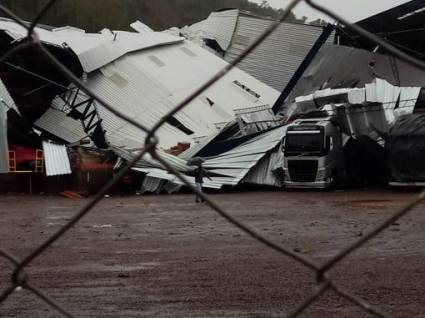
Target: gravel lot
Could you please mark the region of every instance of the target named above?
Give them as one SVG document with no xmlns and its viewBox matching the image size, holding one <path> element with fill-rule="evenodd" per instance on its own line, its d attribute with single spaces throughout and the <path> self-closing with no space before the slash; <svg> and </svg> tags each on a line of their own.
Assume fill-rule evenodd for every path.
<svg viewBox="0 0 425 318">
<path fill-rule="evenodd" d="M 54 298 L 77 317 L 282 317 L 303 301 L 315 288 L 315 274 L 290 259 L 270 250 L 234 228 L 204 204 L 195 204 L 193 195 L 117 197 L 107 198 L 74 228 L 26 268 L 32 283 Z M 409 200 L 415 193 L 383 191 L 306 192 L 245 192 L 213 195 L 213 199 L 235 216 L 271 239 L 321 263 L 351 242 L 357 239 Z M 396 317 L 425 317 L 425 215 L 421 206 L 347 258 L 330 272 L 336 282 Z M 22 258 L 65 223 L 85 201 L 49 196 L 0 196 L 0 228 L 1 234 L 0 247 Z M 61 317 L 27 291 L 18 291 L 0 306 L 0 317 Z M 329 291 L 301 317 L 372 317 Z M 8 285 L 13 267 L 5 260 L 0 258 L 0 291 Z"/>
</svg>

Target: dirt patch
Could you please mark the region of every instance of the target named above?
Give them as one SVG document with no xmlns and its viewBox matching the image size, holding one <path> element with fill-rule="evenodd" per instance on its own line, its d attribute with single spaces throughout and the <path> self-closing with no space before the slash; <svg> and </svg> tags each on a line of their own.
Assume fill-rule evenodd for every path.
<svg viewBox="0 0 425 318">
<path fill-rule="evenodd" d="M 401 202 L 395 202 L 391 200 L 356 200 L 352 201 L 348 201 L 346 204 L 350 206 L 369 209 L 384 209 L 391 208 L 397 206 L 401 206 Z"/>
<path fill-rule="evenodd" d="M 282 317 L 307 298 L 315 287 L 315 274 L 292 260 L 266 248 L 230 225 L 204 204 L 195 204 L 192 195 L 115 197 L 106 199 L 75 227 L 26 268 L 32 282 L 78 317 Z M 275 242 L 322 263 L 346 246 L 364 235 L 412 197 L 410 193 L 344 191 L 340 192 L 256 192 L 213 195 L 213 199 L 233 215 Z M 361 297 L 391 313 L 395 317 L 424 317 L 425 262 L 425 216 L 419 207 L 336 266 L 330 273 L 337 283 Z M 22 258 L 64 224 L 86 200 L 76 201 L 58 197 L 1 196 L 0 201 L 2 208 L 0 222 L 1 239 L 0 247 Z M 57 313 L 41 303 L 27 291 L 19 291 L 0 306 L 0 317 L 60 317 Z M 304 317 L 370 317 L 353 305 L 328 292 L 306 312 Z M 13 269 L 7 261 L 0 259 L 0 292 L 7 286 Z"/>
</svg>

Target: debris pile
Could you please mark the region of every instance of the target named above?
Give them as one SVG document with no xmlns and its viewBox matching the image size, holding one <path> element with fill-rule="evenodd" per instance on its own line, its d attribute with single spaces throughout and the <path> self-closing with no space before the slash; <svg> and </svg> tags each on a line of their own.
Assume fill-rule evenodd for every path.
<svg viewBox="0 0 425 318">
<path fill-rule="evenodd" d="M 348 180 L 352 176 L 370 176 L 379 170 L 369 168 L 390 165 L 375 176 L 391 182 L 418 181 L 413 177 L 403 178 L 394 170 L 400 160 L 400 140 L 408 137 L 403 133 L 406 121 L 421 122 L 414 114 L 424 109 L 424 73 L 388 55 L 379 48 L 372 48 L 360 40 L 351 45 L 346 36 L 353 37 L 343 26 L 317 26 L 282 23 L 268 39 L 234 69 L 166 122 L 157 132 L 159 155 L 194 184 L 193 171 L 190 160 L 197 157 L 205 158 L 203 165 L 212 178 L 204 183 L 205 188 L 218 189 L 245 184 L 265 185 L 278 187 L 289 186 L 292 177 L 303 181 L 307 175 L 303 170 L 307 166 L 315 167 L 308 176 L 315 185 L 333 183 L 336 172 L 320 165 L 338 148 L 334 142 L 341 139 L 344 150 L 344 178 L 338 172 L 338 179 Z M 271 24 L 271 20 L 233 9 L 214 12 L 205 20 L 190 26 L 157 32 L 138 21 L 130 25 L 135 32 L 115 31 L 106 29 L 94 34 L 69 26 L 59 28 L 40 26 L 35 29 L 43 45 L 101 100 L 93 98 L 73 84 L 32 48 L 21 50 L 0 64 L 0 172 L 4 174 L 29 173 L 30 185 L 34 172 L 64 184 L 58 190 L 94 192 L 126 162 L 132 159 L 143 150 L 146 133 L 114 114 L 104 103 L 143 126 L 150 129 L 177 105 L 231 62 Z M 122 188 L 137 192 L 174 192 L 180 190 L 183 183 L 147 153 L 133 168 L 133 174 L 124 179 Z M 358 23 L 372 30 L 384 19 L 397 20 L 397 26 L 403 31 L 423 14 L 409 14 L 418 1 L 412 1 Z M 28 30 L 8 19 L 0 19 L 0 54 L 7 52 L 25 38 Z M 410 49 L 421 50 L 405 32 L 394 39 Z M 305 152 L 303 147 L 313 149 L 315 154 Z M 312 134 L 323 137 L 311 139 L 306 132 Z M 325 133 L 328 125 L 333 135 Z M 296 167 L 298 172 L 290 171 L 290 166 Z M 419 151 L 411 146 L 412 154 Z"/>
</svg>

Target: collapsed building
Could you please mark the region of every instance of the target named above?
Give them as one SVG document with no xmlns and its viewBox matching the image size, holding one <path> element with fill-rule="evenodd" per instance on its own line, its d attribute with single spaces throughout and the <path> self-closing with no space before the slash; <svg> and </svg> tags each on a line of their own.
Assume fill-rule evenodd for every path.
<svg viewBox="0 0 425 318">
<path fill-rule="evenodd" d="M 157 131 L 159 155 L 193 183 L 192 169 L 187 163 L 191 158 L 202 156 L 212 177 L 204 186 L 213 189 L 246 184 L 281 187 L 285 185 L 284 156 L 282 141 L 292 120 L 318 110 L 341 116 L 349 157 L 359 157 L 366 147 L 380 151 L 384 143 L 382 138 L 401 117 L 420 111 L 422 107 L 424 72 L 358 40 L 354 46 L 349 43 L 350 34 L 346 28 L 330 26 L 323 27 L 281 23 L 277 31 L 234 69 L 180 112 L 172 117 Z M 44 46 L 91 90 L 116 109 L 148 128 L 152 128 L 161 118 L 241 53 L 272 21 L 235 10 L 222 10 L 213 13 L 205 20 L 186 28 L 155 32 L 139 21 L 130 25 L 136 32 L 113 31 L 105 29 L 95 35 L 72 27 L 55 28 L 42 26 L 35 28 Z M 59 72 L 37 50 L 20 50 L 0 66 L 0 77 L 4 83 L 0 88 L 2 99 L 1 163 L 2 171 L 38 171 L 44 167 L 48 176 L 68 174 L 78 170 L 78 182 L 72 181 L 68 188 L 81 188 L 81 183 L 90 184 L 95 191 L 94 179 L 99 186 L 112 176 L 113 171 L 138 154 L 143 147 L 146 134 L 113 114 L 96 100 L 86 95 Z M 183 183 L 147 154 L 133 168 L 141 192 L 179 191 Z M 0 23 L 0 54 L 9 50 L 26 37 L 26 29 L 4 18 Z M 20 169 L 15 158 L 21 144 L 32 149 L 33 167 Z M 395 18 L 403 16 L 405 22 L 416 16 L 408 12 L 418 11 L 416 0 L 399 7 Z M 362 169 L 369 164 L 371 158 L 366 158 Z M 380 20 L 379 14 L 367 21 Z M 44 149 L 42 158 L 38 149 Z M 384 158 L 378 153 L 375 158 Z"/>
<path fill-rule="evenodd" d="M 152 128 L 160 119 L 205 82 L 226 66 L 226 62 L 204 49 L 180 37 L 161 32 L 154 32 L 139 22 L 131 25 L 138 32 L 130 32 L 103 30 L 97 34 L 89 34 L 71 27 L 57 28 L 35 28 L 43 45 L 81 79 L 89 89 L 122 113 L 148 128 Z M 22 115 L 21 119 L 28 124 L 28 132 L 34 127 L 39 134 L 26 139 L 36 139 L 44 148 L 46 171 L 50 176 L 70 173 L 70 165 L 66 157 L 66 151 L 55 152 L 48 149 L 50 144 L 76 146 L 83 144 L 110 151 L 123 160 L 127 160 L 133 156 L 143 147 L 146 134 L 110 112 L 100 103 L 87 95 L 70 82 L 36 51 L 22 50 L 2 64 L 0 76 Z M 262 128 L 274 129 L 278 124 L 270 110 L 279 92 L 238 69 L 234 69 L 180 112 L 168 120 L 157 132 L 159 153 L 180 172 L 188 172 L 192 169 L 185 163 L 190 157 L 187 153 L 180 157 L 175 155 L 189 147 L 193 156 L 200 152 L 207 141 L 217 141 L 225 135 L 233 136 L 237 140 L 234 144 L 244 152 L 231 153 L 232 147 L 228 147 L 229 153 L 223 155 L 223 161 L 216 162 L 212 159 L 206 163 L 213 173 L 213 181 L 206 187 L 219 188 L 226 184 L 234 185 L 239 183 L 254 165 L 279 141 L 265 133 L 263 139 L 273 139 L 273 145 L 265 143 L 251 150 L 243 149 L 243 144 L 253 141 L 244 138 L 231 123 L 236 121 L 236 115 L 244 119 L 252 109 L 261 109 L 270 119 L 261 123 Z M 0 20 L 2 54 L 26 37 L 26 29 L 9 20 Z M 147 156 L 134 167 L 146 176 L 145 184 L 159 173 L 160 165 Z M 167 176 L 170 189 L 180 186 Z M 52 169 L 49 167 L 52 163 L 63 163 Z M 45 157 L 53 153 L 57 156 L 51 159 Z M 1 154 L 7 163 L 5 149 Z M 181 146 L 181 151 L 175 152 Z"/>
</svg>

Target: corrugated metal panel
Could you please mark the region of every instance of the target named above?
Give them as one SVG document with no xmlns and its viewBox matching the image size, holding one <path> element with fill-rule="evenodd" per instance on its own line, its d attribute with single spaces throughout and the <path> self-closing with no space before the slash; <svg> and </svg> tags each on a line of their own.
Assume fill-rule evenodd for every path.
<svg viewBox="0 0 425 318">
<path fill-rule="evenodd" d="M 419 87 L 403 87 L 401 88 L 400 99 L 400 103 L 398 108 L 394 110 L 394 112 L 397 118 L 401 117 L 400 116 L 413 113 L 421 88 Z"/>
<path fill-rule="evenodd" d="M 87 77 L 87 86 L 110 104 L 149 128 L 153 127 L 155 123 L 198 87 L 224 67 L 227 63 L 214 55 L 186 40 L 185 43 L 142 51 L 127 55 Z M 236 68 L 175 116 L 177 121 L 174 126 L 168 123 L 161 127 L 157 134 L 160 142 L 159 146 L 164 149 L 168 149 L 174 146 L 179 142 L 187 142 L 192 143 L 195 137 L 212 135 L 217 132 L 216 124 L 230 121 L 234 119 L 233 110 L 241 108 L 246 108 L 266 104 L 273 104 L 280 93 Z M 112 145 L 136 148 L 143 146 L 145 134 L 138 129 L 118 118 L 96 102 L 97 107 L 107 139 Z M 258 92 L 259 97 L 254 97 L 233 82 L 242 83 L 252 90 Z M 160 66 L 151 60 L 152 55 L 164 64 Z M 188 50 L 194 54 L 188 54 L 183 49 Z M 183 129 L 178 128 L 179 125 L 185 126 Z"/>
<path fill-rule="evenodd" d="M 206 158 L 205 163 L 202 165 L 211 172 L 221 174 L 224 176 L 220 178 L 213 177 L 214 181 L 223 183 L 225 185 L 237 185 L 258 162 L 271 150 L 278 146 L 282 139 L 286 131 L 286 126 L 280 127 L 264 133 L 233 149 L 220 155 L 214 157 Z"/>
<path fill-rule="evenodd" d="M 261 185 L 265 186 L 282 187 L 282 183 L 278 176 L 272 171 L 276 170 L 278 168 L 283 168 L 283 153 L 278 145 L 278 147 L 275 150 L 269 153 L 263 158 L 260 161 L 255 167 L 250 170 L 250 171 L 242 181 L 243 183 Z"/>
<path fill-rule="evenodd" d="M 143 182 L 143 186 L 147 192 L 156 192 L 162 190 L 159 188 L 166 184 L 160 182 L 166 182 L 170 184 L 173 184 L 177 186 L 182 186 L 185 184 L 174 175 L 167 172 L 163 170 L 158 169 L 140 168 L 133 168 L 134 171 L 142 172 L 147 174 Z M 211 189 L 219 189 L 223 186 L 221 182 L 216 182 L 213 178 L 213 181 L 206 179 L 203 184 L 203 187 Z M 195 181 L 194 177 L 185 176 L 187 181 L 193 186 L 195 186 Z"/>
<path fill-rule="evenodd" d="M 235 9 L 233 10 L 227 10 L 218 12 L 214 12 L 210 14 L 208 18 L 205 20 L 199 33 L 199 37 L 206 39 L 214 39 L 219 44 L 223 51 L 227 51 L 231 43 L 234 33 L 238 19 L 239 14 L 239 10 Z"/>
<path fill-rule="evenodd" d="M 140 191 L 142 192 L 140 193 L 160 193 L 166 181 L 164 179 L 154 178 L 156 177 L 145 176 L 142 183 Z"/>
<path fill-rule="evenodd" d="M 19 111 L 14 101 L 10 95 L 7 89 L 2 81 L 0 79 L 0 102 L 7 108 L 16 110 L 19 114 Z"/>
<path fill-rule="evenodd" d="M 73 50 L 79 59 L 84 71 L 88 73 L 98 69 L 103 66 L 108 64 L 127 53 L 163 45 L 181 42 L 183 39 L 171 35 L 166 33 L 154 32 L 150 33 L 146 32 L 142 34 L 122 31 L 110 31 L 105 29 L 102 33 L 92 34 L 86 33 L 82 30 L 69 27 L 64 27 L 50 31 L 39 28 L 35 29 L 41 41 L 54 45 L 62 47 L 64 43 Z M 2 19 L 0 22 L 0 30 L 4 30 L 15 39 L 19 40 L 23 38 L 27 35 L 27 30 L 19 25 L 7 19 Z"/>
<path fill-rule="evenodd" d="M 53 176 L 71 174 L 71 170 L 70 163 L 66 147 L 63 145 L 54 144 L 52 143 L 43 141 L 43 152 L 45 164 L 46 172 L 46 176 Z"/>
<path fill-rule="evenodd" d="M 239 67 L 243 70 L 277 90 L 282 91 L 293 75 L 322 32 L 322 28 L 309 25 L 282 23 L 262 44 L 240 63 Z M 273 21 L 245 15 L 240 15 L 230 48 L 226 52 L 225 59 L 230 62 L 240 55 L 243 51 L 269 27 Z M 333 41 L 331 36 L 328 41 Z"/>
<path fill-rule="evenodd" d="M 190 170 L 191 168 L 185 164 L 187 161 L 161 151 L 162 150 L 158 150 L 159 156 L 170 164 L 174 168 L 181 172 L 185 172 Z M 162 165 L 155 160 L 153 160 L 150 154 L 145 154 L 142 159 L 137 162 L 134 166 L 136 168 L 160 169 L 164 169 Z M 137 154 L 138 152 L 134 151 L 130 151 L 117 147 L 112 146 L 111 150 L 115 152 L 117 156 L 127 161 L 131 161 Z"/>
<path fill-rule="evenodd" d="M 366 92 L 366 101 L 372 103 L 379 103 L 383 104 L 384 114 L 387 124 L 384 131 L 387 131 L 389 127 L 395 120 L 394 109 L 400 96 L 401 88 L 394 86 L 390 84 L 386 81 L 381 79 L 376 79 L 374 82 L 365 86 Z"/>
<path fill-rule="evenodd" d="M 82 128 L 80 122 L 73 119 L 69 117 L 64 113 L 58 110 L 50 108 L 34 123 L 34 126 L 40 129 L 48 132 L 58 137 L 67 142 L 72 143 L 79 141 L 83 139 L 87 138 L 87 136 Z"/>
<path fill-rule="evenodd" d="M 8 150 L 9 152 L 7 133 L 7 108 L 3 105 L 0 104 L 0 173 L 7 173 L 9 169 L 9 155 Z"/>
<path fill-rule="evenodd" d="M 331 112 L 340 107 L 344 107 L 345 111 L 345 116 L 340 118 L 346 121 L 344 126 L 350 131 L 345 132 L 354 136 L 367 135 L 371 137 L 377 136 L 376 131 L 384 133 L 389 131 L 391 126 L 399 116 L 413 112 L 418 97 L 420 92 L 421 87 L 400 87 L 394 86 L 382 79 L 376 79 L 371 83 L 366 84 L 364 88 L 342 89 L 328 89 L 317 91 L 310 95 L 297 97 L 295 102 L 288 111 L 286 115 L 291 116 L 296 113 L 300 113 L 317 109 L 318 105 L 323 106 L 321 109 Z"/>
</svg>

